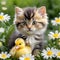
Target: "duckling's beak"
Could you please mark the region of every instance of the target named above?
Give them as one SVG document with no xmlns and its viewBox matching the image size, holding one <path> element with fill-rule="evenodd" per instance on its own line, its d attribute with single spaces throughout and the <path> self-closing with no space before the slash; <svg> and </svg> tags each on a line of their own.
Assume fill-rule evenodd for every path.
<svg viewBox="0 0 60 60">
<path fill-rule="evenodd" d="M 17 51 L 20 47 L 18 46 L 16 46 Z"/>
</svg>

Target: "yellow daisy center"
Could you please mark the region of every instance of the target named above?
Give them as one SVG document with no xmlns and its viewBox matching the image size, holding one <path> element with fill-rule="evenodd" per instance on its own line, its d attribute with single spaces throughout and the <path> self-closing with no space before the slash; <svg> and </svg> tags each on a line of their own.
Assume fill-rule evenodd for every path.
<svg viewBox="0 0 60 60">
<path fill-rule="evenodd" d="M 55 22 L 60 23 L 60 19 L 59 18 L 55 20 L 57 21 Z"/>
<path fill-rule="evenodd" d="M 8 56 L 6 54 L 2 54 L 1 56 L 2 58 L 6 58 Z"/>
<path fill-rule="evenodd" d="M 58 38 L 59 34 L 57 33 L 53 34 L 54 39 L 55 38 Z"/>
<path fill-rule="evenodd" d="M 30 57 L 26 57 L 26 58 L 23 59 L 25 60 L 30 60 Z"/>
<path fill-rule="evenodd" d="M 0 20 L 3 20 L 4 18 L 4 16 L 0 16 Z"/>
<path fill-rule="evenodd" d="M 53 52 L 50 50 L 48 52 L 47 50 L 47 55 L 50 56 L 51 56 Z"/>
<path fill-rule="evenodd" d="M 60 56 L 60 52 L 59 53 L 58 51 L 57 56 Z"/>
</svg>

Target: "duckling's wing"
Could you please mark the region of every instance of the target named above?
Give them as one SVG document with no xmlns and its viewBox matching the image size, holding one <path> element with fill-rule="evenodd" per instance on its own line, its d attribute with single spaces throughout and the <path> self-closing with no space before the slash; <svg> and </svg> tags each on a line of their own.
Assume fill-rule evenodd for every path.
<svg viewBox="0 0 60 60">
<path fill-rule="evenodd" d="M 26 48 L 29 54 L 30 52 L 31 54 L 32 50 L 29 46 L 26 46 Z"/>
<path fill-rule="evenodd" d="M 16 47 L 14 47 L 10 50 L 10 54 L 13 56 L 15 56 L 16 52 Z"/>
</svg>

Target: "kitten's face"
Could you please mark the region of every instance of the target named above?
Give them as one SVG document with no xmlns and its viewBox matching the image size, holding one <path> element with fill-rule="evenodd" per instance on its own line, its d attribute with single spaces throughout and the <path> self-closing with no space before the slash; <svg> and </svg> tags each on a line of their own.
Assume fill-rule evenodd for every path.
<svg viewBox="0 0 60 60">
<path fill-rule="evenodd" d="M 26 32 L 32 33 L 41 29 L 43 29 L 47 21 L 44 20 L 46 20 L 45 17 L 46 12 L 46 8 L 44 6 L 38 9 L 32 8 L 30 8 L 22 9 L 18 7 L 16 7 L 16 12 L 15 10 L 16 14 L 16 15 L 15 19 L 16 17 L 15 23 L 18 31 L 22 32 L 23 33 L 28 33 Z"/>
</svg>

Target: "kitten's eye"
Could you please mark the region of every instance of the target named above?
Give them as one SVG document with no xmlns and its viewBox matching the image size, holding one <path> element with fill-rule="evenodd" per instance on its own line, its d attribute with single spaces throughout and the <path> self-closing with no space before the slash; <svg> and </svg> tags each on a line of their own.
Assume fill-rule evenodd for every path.
<svg viewBox="0 0 60 60">
<path fill-rule="evenodd" d="M 21 22 L 17 24 L 21 26 L 26 25 L 26 22 Z"/>
<path fill-rule="evenodd" d="M 23 25 L 26 25 L 26 22 L 24 20 Z"/>
<path fill-rule="evenodd" d="M 33 25 L 36 24 L 36 21 L 33 21 Z"/>
<path fill-rule="evenodd" d="M 22 26 L 26 24 L 24 22 L 20 22 L 16 24 L 17 28 L 19 26 Z"/>
</svg>

